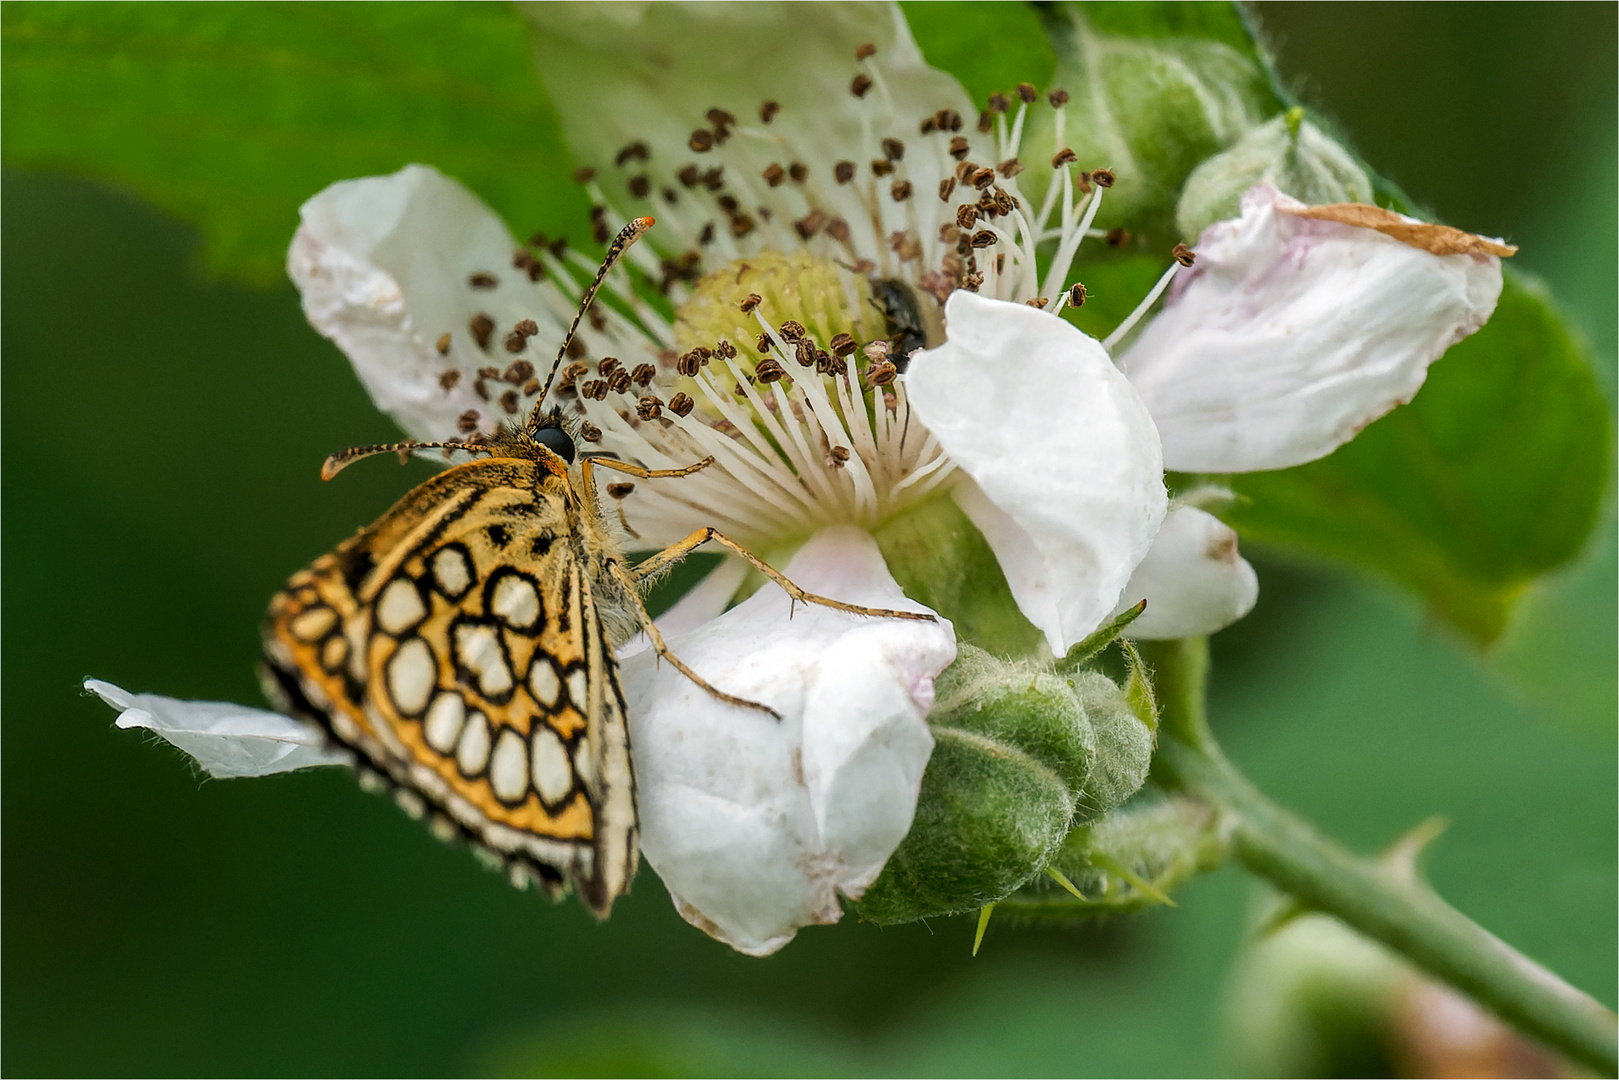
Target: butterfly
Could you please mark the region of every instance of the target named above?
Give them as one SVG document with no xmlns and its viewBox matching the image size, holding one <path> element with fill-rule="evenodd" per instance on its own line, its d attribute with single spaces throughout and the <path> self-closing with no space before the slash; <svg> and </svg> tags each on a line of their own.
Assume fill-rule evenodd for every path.
<svg viewBox="0 0 1619 1080">
<path fill-rule="evenodd" d="M 617 259 L 654 221 L 640 217 L 620 231 L 576 312 L 546 382 L 526 419 L 471 442 L 407 442 L 351 448 L 326 459 L 323 479 L 362 457 L 440 447 L 484 456 L 448 468 L 412 490 L 378 520 L 297 574 L 272 599 L 263 633 L 265 691 L 282 710 L 312 718 L 353 755 L 363 786 L 385 791 L 444 840 L 463 838 L 521 888 L 536 882 L 555 899 L 575 888 L 588 909 L 603 918 L 634 877 L 638 857 L 635 782 L 615 649 L 643 629 L 658 655 L 719 701 L 776 715 L 771 708 L 716 689 L 671 653 L 641 600 L 644 586 L 703 543 L 717 541 L 755 566 L 798 600 L 866 615 L 929 620 L 931 615 L 853 606 L 805 592 L 731 539 L 706 527 L 632 567 L 605 521 L 593 473 L 598 466 L 646 479 L 685 477 L 714 463 L 711 457 L 679 469 L 651 470 L 607 456 L 576 454 L 574 433 L 560 411 L 541 406 L 585 314 Z"/>
</svg>

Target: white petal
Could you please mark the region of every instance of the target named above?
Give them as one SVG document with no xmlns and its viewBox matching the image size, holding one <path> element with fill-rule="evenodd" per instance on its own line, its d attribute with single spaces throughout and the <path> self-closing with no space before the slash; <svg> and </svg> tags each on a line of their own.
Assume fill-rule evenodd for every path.
<svg viewBox="0 0 1619 1080">
<path fill-rule="evenodd" d="M 301 207 L 301 222 L 288 254 L 288 272 L 300 290 L 307 319 L 346 353 L 373 400 L 416 439 L 441 440 L 457 435 L 457 417 L 469 410 L 478 411 L 482 431 L 509 414 L 474 392 L 478 367 L 506 368 L 520 357 L 547 372 L 560 341 L 557 311 L 572 312 L 549 283 L 534 283 L 511 263 L 517 245 L 497 216 L 462 185 L 427 166 L 411 165 L 394 174 L 336 182 Z M 502 340 L 522 318 L 534 318 L 542 331 L 521 355 L 505 352 Z M 481 312 L 496 323 L 486 350 L 477 344 L 469 324 Z M 495 288 L 474 288 L 469 282 L 477 272 L 494 276 Z M 459 384 L 446 391 L 439 376 L 452 369 L 461 373 Z M 448 332 L 449 354 L 441 356 L 436 344 Z M 489 387 L 494 398 L 512 387 L 498 382 Z"/>
<path fill-rule="evenodd" d="M 940 347 L 914 356 L 906 374 L 906 388 L 915 413 L 972 481 L 955 489 L 956 500 L 992 546 L 1020 609 L 1045 635 L 1058 656 L 1096 627 L 1115 606 L 1134 567 L 1142 560 L 1167 506 L 1158 438 L 1144 405 L 1098 343 L 1060 318 L 1020 304 L 995 301 L 957 290 L 946 305 L 948 340 Z"/>
<path fill-rule="evenodd" d="M 1163 438 L 1165 466 L 1175 471 L 1231 473 L 1290 467 L 1325 455 L 1420 389 L 1430 363 L 1489 319 L 1501 291 L 1500 259 L 1487 255 L 1435 255 L 1368 228 L 1296 216 L 1285 211 L 1303 206 L 1268 185 L 1258 185 L 1244 197 L 1242 217 L 1210 226 L 1199 241 L 1196 266 L 1178 276 L 1165 307 L 1119 359 L 1146 402 Z"/>
<path fill-rule="evenodd" d="M 947 155 L 949 135 L 919 136 L 919 123 L 942 108 L 955 109 L 971 123 L 977 109 L 955 78 L 927 66 L 897 5 L 890 3 L 771 3 L 687 4 L 626 2 L 609 4 L 545 3 L 524 5 L 535 25 L 539 71 L 578 161 L 596 168 L 603 191 L 627 215 L 651 212 L 668 226 L 648 234 L 649 243 L 671 251 L 694 245 L 696 234 L 710 221 L 719 227 L 707 254 L 746 254 L 774 237 L 800 247 L 790 223 L 813 207 L 846 220 L 853 230 L 853 249 L 874 256 L 887 251 L 888 232 L 914 226 L 912 204 L 888 199 L 889 181 L 868 185 L 867 161 L 883 155 L 878 139 L 897 135 L 907 146 L 899 175 L 914 182 L 917 201 L 932 194 L 957 163 Z M 733 240 L 712 196 L 675 178 L 686 165 L 725 167 L 728 190 L 748 209 L 768 204 L 772 218 L 741 242 Z M 699 154 L 688 147 L 694 129 L 713 126 L 705 114 L 716 107 L 735 115 L 738 127 L 723 145 Z M 785 167 L 797 161 L 811 168 L 808 183 L 768 187 L 760 177 L 771 163 Z M 832 164 L 844 158 L 859 163 L 861 180 L 844 186 L 833 182 Z M 859 71 L 872 71 L 880 81 L 860 99 L 850 92 L 851 81 Z M 620 150 L 640 141 L 648 145 L 649 157 L 616 164 Z M 634 175 L 650 178 L 651 200 L 633 197 L 626 186 Z M 782 107 L 770 124 L 762 123 L 759 109 L 768 98 Z M 868 42 L 878 49 L 871 59 L 857 64 L 855 50 Z M 919 238 L 929 246 L 938 244 L 937 228 Z M 665 187 L 678 195 L 672 203 L 659 194 Z"/>
<path fill-rule="evenodd" d="M 1169 511 L 1144 561 L 1137 567 L 1125 589 L 1118 612 L 1145 599 L 1148 607 L 1125 631 L 1130 638 L 1165 639 L 1211 634 L 1248 614 L 1257 600 L 1258 584 L 1254 570 L 1238 553 L 1238 535 L 1216 517 L 1194 507 L 1178 506 Z"/>
<path fill-rule="evenodd" d="M 83 684 L 120 713 L 116 723 L 119 728 L 148 728 L 190 755 L 214 778 L 257 777 L 314 766 L 351 764 L 351 757 L 345 752 L 331 748 L 324 732 L 315 724 L 274 713 L 227 703 L 187 701 L 149 694 L 132 694 L 112 684 L 92 679 Z"/>
<path fill-rule="evenodd" d="M 772 584 L 696 631 L 668 639 L 674 653 L 717 688 L 773 707 L 783 719 L 720 703 L 647 651 L 623 663 L 640 805 L 643 851 L 690 922 L 745 953 L 763 956 L 781 947 L 804 925 L 835 922 L 841 914 L 837 893 L 859 897 L 908 830 L 932 741 L 924 720 L 932 703 L 933 677 L 955 658 L 951 624 L 862 617 L 820 607 L 797 605 Z M 925 612 L 900 592 L 869 535 L 846 525 L 816 533 L 784 571 L 805 589 L 859 604 Z"/>
</svg>

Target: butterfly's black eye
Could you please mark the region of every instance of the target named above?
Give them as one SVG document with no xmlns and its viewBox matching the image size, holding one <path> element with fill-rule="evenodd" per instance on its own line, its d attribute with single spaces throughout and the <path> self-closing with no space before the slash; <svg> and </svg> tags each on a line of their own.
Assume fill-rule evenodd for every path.
<svg viewBox="0 0 1619 1080">
<path fill-rule="evenodd" d="M 573 441 L 565 431 L 559 428 L 547 427 L 539 430 L 535 435 L 536 441 L 562 458 L 568 464 L 573 464 L 575 456 L 575 447 Z"/>
</svg>

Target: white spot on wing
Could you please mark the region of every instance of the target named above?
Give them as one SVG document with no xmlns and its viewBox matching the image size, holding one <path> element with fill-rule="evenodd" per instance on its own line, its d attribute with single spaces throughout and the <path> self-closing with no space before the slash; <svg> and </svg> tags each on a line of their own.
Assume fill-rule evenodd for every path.
<svg viewBox="0 0 1619 1080">
<path fill-rule="evenodd" d="M 576 744 L 574 755 L 574 766 L 580 777 L 583 784 L 587 787 L 595 786 L 597 780 L 595 764 L 590 741 L 587 737 L 581 737 Z"/>
<path fill-rule="evenodd" d="M 377 601 L 376 610 L 378 623 L 383 630 L 391 635 L 398 636 L 408 632 L 427 615 L 426 608 L 414 583 L 408 579 L 396 578 L 385 587 Z"/>
<path fill-rule="evenodd" d="M 583 714 L 588 714 L 588 678 L 586 669 L 581 666 L 568 673 L 567 682 L 570 698 L 576 708 Z"/>
<path fill-rule="evenodd" d="M 449 754 L 454 750 L 459 739 L 466 716 L 465 704 L 460 694 L 452 692 L 442 692 L 435 698 L 424 720 L 424 737 L 429 746 L 442 754 Z"/>
<path fill-rule="evenodd" d="M 553 661 L 546 655 L 537 653 L 532 661 L 529 676 L 529 689 L 537 703 L 548 710 L 554 710 L 562 687 Z"/>
<path fill-rule="evenodd" d="M 330 608 L 318 605 L 301 612 L 290 620 L 289 627 L 294 636 L 306 642 L 313 642 L 324 636 L 337 621 L 337 614 Z"/>
<path fill-rule="evenodd" d="M 524 578 L 513 574 L 506 574 L 496 582 L 490 601 L 490 610 L 512 628 L 518 630 L 527 630 L 533 627 L 540 615 L 540 603 L 538 594 L 533 584 Z"/>
<path fill-rule="evenodd" d="M 458 661 L 478 679 L 479 690 L 487 698 L 499 698 L 510 692 L 514 684 L 513 676 L 504 658 L 496 629 L 490 626 L 462 623 L 455 628 L 455 647 Z"/>
<path fill-rule="evenodd" d="M 472 578 L 471 569 L 461 551 L 454 548 L 445 548 L 436 553 L 432 560 L 432 568 L 435 579 L 441 592 L 451 599 L 457 599 L 465 593 L 470 586 Z"/>
<path fill-rule="evenodd" d="M 522 798 L 528 785 L 528 748 L 521 736 L 512 728 L 504 728 L 497 740 L 489 765 L 489 777 L 491 786 L 497 798 L 507 803 L 516 803 Z"/>
<path fill-rule="evenodd" d="M 426 642 L 417 637 L 404 642 L 387 662 L 386 677 L 388 688 L 395 708 L 401 715 L 410 716 L 419 715 L 426 706 L 436 680 L 436 665 L 431 651 Z"/>
<path fill-rule="evenodd" d="M 545 803 L 552 806 L 565 796 L 572 787 L 573 775 L 565 748 L 560 738 L 549 728 L 542 725 L 536 727 L 530 738 L 532 750 L 534 786 Z"/>
<path fill-rule="evenodd" d="M 456 748 L 457 765 L 465 776 L 475 776 L 483 772 L 489 760 L 491 744 L 491 737 L 488 723 L 482 712 L 474 711 L 468 716 Z"/>
</svg>

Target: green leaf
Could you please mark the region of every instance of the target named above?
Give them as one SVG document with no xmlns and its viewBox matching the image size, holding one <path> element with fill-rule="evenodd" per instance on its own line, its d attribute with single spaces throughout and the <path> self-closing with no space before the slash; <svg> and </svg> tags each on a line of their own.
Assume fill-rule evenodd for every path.
<svg viewBox="0 0 1619 1080">
<path fill-rule="evenodd" d="M 258 281 L 279 279 L 300 203 L 336 180 L 393 171 L 411 162 L 431 163 L 469 184 L 523 235 L 538 228 L 554 233 L 584 221 L 587 201 L 572 186 L 555 116 L 537 82 L 525 20 L 508 6 L 492 4 L 133 4 L 7 3 L 0 12 L 4 94 L 12 104 L 0 144 L 8 165 L 67 170 L 129 186 L 153 202 L 204 228 L 206 262 L 217 271 Z"/>
<path fill-rule="evenodd" d="M 1386 576 L 1424 598 L 1436 613 L 1482 644 L 1501 634 L 1510 606 L 1531 580 L 1578 554 L 1596 521 L 1610 458 L 1608 411 L 1583 344 L 1574 337 L 1539 283 L 1509 271 L 1497 312 L 1482 330 L 1452 348 L 1431 370 L 1427 384 L 1410 405 L 1397 409 L 1330 456 L 1297 468 L 1233 477 L 1232 488 L 1244 498 L 1222 515 L 1246 538 L 1346 561 Z"/>
<path fill-rule="evenodd" d="M 929 64 L 956 77 L 979 107 L 985 106 L 991 93 L 1010 93 L 1020 81 L 1042 88 L 1049 87 L 1056 61 L 1053 49 L 1043 30 L 1041 19 L 1033 7 L 1020 3 L 983 3 L 976 0 L 904 0 L 900 5 L 913 36 Z"/>
</svg>

